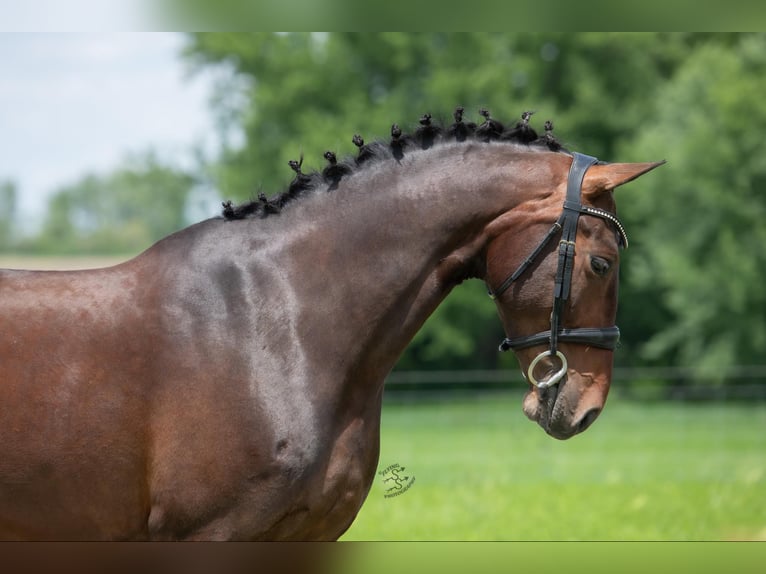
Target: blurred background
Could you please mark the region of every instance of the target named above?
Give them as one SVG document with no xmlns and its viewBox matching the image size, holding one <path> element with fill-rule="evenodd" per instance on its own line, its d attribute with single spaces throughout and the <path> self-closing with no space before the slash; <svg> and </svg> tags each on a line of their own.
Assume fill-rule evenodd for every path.
<svg viewBox="0 0 766 574">
<path fill-rule="evenodd" d="M 566 147 L 610 161 L 669 161 L 664 167 L 618 191 L 617 202 L 632 245 L 622 258 L 619 317 L 623 344 L 616 354 L 614 381 L 608 407 L 588 433 L 561 444 L 549 438 L 521 415 L 522 380 L 512 356 L 496 352 L 503 331 L 481 282 L 471 282 L 455 290 L 416 337 L 387 381 L 380 467 L 401 464 L 416 478 L 410 490 L 388 500 L 378 479 L 347 539 L 528 540 L 611 539 L 766 539 L 766 248 L 766 34 L 672 33 L 513 33 L 3 34 L 0 45 L 0 267 L 62 268 L 109 264 L 133 256 L 173 230 L 219 213 L 221 199 L 242 200 L 283 190 L 292 175 L 286 161 L 304 155 L 307 168 L 322 168 L 324 150 L 353 154 L 352 134 L 386 139 L 392 123 L 411 127 L 426 111 L 448 123 L 457 104 L 476 122 L 480 106 L 489 108 L 495 118 L 511 123 L 530 109 L 537 128 L 550 118 Z"/>
</svg>

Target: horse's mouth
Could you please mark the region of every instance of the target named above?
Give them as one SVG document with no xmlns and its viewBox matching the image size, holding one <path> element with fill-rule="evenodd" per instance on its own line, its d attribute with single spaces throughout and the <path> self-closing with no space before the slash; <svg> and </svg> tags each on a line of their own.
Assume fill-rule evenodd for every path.
<svg viewBox="0 0 766 574">
<path fill-rule="evenodd" d="M 538 389 L 538 400 L 540 404 L 540 416 L 537 422 L 549 435 L 560 440 L 565 440 L 576 434 L 577 430 L 574 426 L 568 423 L 568 418 L 563 405 L 564 399 L 562 391 L 567 379 L 565 376 L 557 385 L 543 389 Z"/>
<path fill-rule="evenodd" d="M 560 440 L 566 440 L 586 430 L 598 416 L 600 409 L 592 408 L 578 416 L 576 404 L 572 404 L 565 390 L 568 380 L 567 376 L 556 385 L 544 389 L 534 388 L 530 389 L 524 399 L 523 408 L 525 415 L 531 420 L 537 423 L 549 435 Z"/>
</svg>

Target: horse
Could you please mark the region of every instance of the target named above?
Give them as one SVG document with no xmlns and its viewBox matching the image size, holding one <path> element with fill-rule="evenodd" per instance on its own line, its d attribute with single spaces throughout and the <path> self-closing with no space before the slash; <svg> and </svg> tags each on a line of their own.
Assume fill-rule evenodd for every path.
<svg viewBox="0 0 766 574">
<path fill-rule="evenodd" d="M 619 256 L 628 239 L 617 217 L 613 190 L 663 163 L 606 163 L 565 149 L 552 134 L 552 124 L 539 136 L 529 123 L 529 113 L 510 128 L 483 111 L 484 123 L 466 122 L 459 107 L 452 126 L 436 126 L 427 114 L 410 134 L 393 124 L 389 138 L 366 144 L 358 134 L 352 139 L 359 151 L 341 160 L 328 151 L 326 168 L 304 174 L 301 161 L 290 161 L 295 177 L 283 192 L 236 205 L 226 201 L 221 214 L 167 236 L 136 257 L 112 267 L 74 271 L 0 270 L 0 537 L 6 539 L 79 540 L 335 540 L 350 527 L 370 489 L 377 468 L 384 380 L 419 328 L 453 288 L 472 277 L 486 282 L 507 336 L 500 347 L 514 350 L 528 383 L 522 411 L 553 437 L 566 440 L 589 427 L 602 409 L 609 391 L 615 343 Z"/>
</svg>

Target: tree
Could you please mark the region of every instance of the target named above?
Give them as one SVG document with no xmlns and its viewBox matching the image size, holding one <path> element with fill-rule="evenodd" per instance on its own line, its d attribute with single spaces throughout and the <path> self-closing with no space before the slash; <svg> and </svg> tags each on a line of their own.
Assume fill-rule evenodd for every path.
<svg viewBox="0 0 766 574">
<path fill-rule="evenodd" d="M 15 240 L 15 221 L 17 205 L 17 192 L 16 185 L 11 181 L 0 181 L 0 250 L 7 250 L 11 248 Z"/>
<path fill-rule="evenodd" d="M 226 67 L 230 72 L 222 81 L 213 104 L 225 132 L 233 126 L 244 139 L 224 148 L 218 171 L 218 183 L 224 195 L 242 199 L 264 190 L 272 193 L 282 188 L 290 177 L 286 162 L 304 153 L 308 167 L 322 168 L 322 153 L 329 147 L 339 154 L 352 153 L 351 136 L 360 132 L 365 138 L 386 137 L 391 124 L 413 125 L 425 111 L 448 122 L 455 105 L 462 105 L 475 120 L 479 107 L 486 106 L 499 118 L 515 122 L 524 110 L 535 110 L 538 124 L 551 117 L 571 146 L 605 158 L 613 157 L 618 141 L 631 136 L 647 117 L 655 89 L 679 64 L 698 40 L 697 36 L 650 34 L 597 34 L 375 33 L 287 34 L 259 33 L 251 34 L 198 34 L 191 36 L 185 57 L 197 67 Z"/>
<path fill-rule="evenodd" d="M 740 364 L 762 363 L 766 341 L 766 295 L 763 290 L 766 235 L 766 143 L 760 130 L 766 123 L 766 35 L 746 35 L 731 46 L 709 41 L 692 54 L 675 76 L 658 93 L 656 111 L 629 147 L 630 153 L 647 157 L 662 151 L 669 161 L 649 182 L 636 182 L 636 188 L 621 198 L 629 224 L 640 232 L 639 247 L 631 256 L 628 267 L 631 297 L 638 297 L 639 303 L 652 316 L 646 323 L 645 343 L 639 348 L 639 357 L 645 361 L 695 366 L 698 378 L 723 382 L 722 367 Z"/>
<path fill-rule="evenodd" d="M 129 159 L 126 163 L 107 175 L 88 175 L 55 193 L 50 202 L 47 217 L 40 234 L 27 248 L 54 253 L 134 253 L 146 248 L 159 239 L 181 228 L 187 223 L 184 216 L 187 199 L 195 184 L 193 177 L 185 172 L 163 164 L 155 154 L 151 153 Z"/>
<path fill-rule="evenodd" d="M 305 155 L 307 169 L 323 167 L 322 152 L 352 153 L 351 135 L 386 138 L 392 122 L 411 127 L 425 111 L 448 122 L 455 105 L 464 105 L 469 116 L 485 105 L 497 118 L 514 122 L 523 110 L 534 110 L 537 125 L 550 118 L 567 147 L 612 161 L 670 160 L 670 164 L 618 194 L 621 216 L 627 221 L 635 249 L 625 253 L 619 323 L 623 329 L 623 348 L 616 355 L 616 364 L 700 364 L 700 352 L 709 371 L 720 361 L 756 360 L 764 337 L 752 310 L 763 309 L 755 287 L 744 286 L 741 276 L 752 285 L 761 284 L 760 257 L 747 258 L 743 236 L 756 245 L 760 237 L 753 229 L 760 207 L 740 214 L 741 205 L 751 205 L 761 177 L 759 130 L 742 126 L 743 118 L 763 126 L 758 95 L 764 92 L 761 63 L 763 36 L 727 34 L 567 34 L 517 33 L 259 34 L 199 34 L 190 36 L 185 56 L 199 67 L 226 67 L 230 72 L 215 102 L 223 127 L 240 134 L 225 147 L 215 171 L 221 193 L 234 199 L 278 191 L 292 178 L 286 161 Z M 459 288 L 423 327 L 400 364 L 409 368 L 494 367 L 503 358 L 492 350 L 501 330 L 492 305 L 485 301 L 481 284 Z M 719 269 L 702 259 L 705 242 L 715 242 L 714 254 L 727 260 Z M 704 205 L 692 233 L 685 235 L 691 205 Z M 737 191 L 728 198 L 713 192 L 725 184 L 732 177 Z M 726 321 L 733 316 L 749 325 L 740 333 Z M 661 198 L 642 191 L 649 187 L 663 190 Z M 665 190 L 687 189 L 668 199 Z M 720 290 L 713 281 L 730 283 Z"/>
</svg>

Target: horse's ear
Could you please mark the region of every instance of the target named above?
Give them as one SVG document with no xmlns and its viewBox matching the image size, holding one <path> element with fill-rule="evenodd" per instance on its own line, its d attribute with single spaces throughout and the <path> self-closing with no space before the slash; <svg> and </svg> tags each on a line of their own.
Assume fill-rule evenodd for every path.
<svg viewBox="0 0 766 574">
<path fill-rule="evenodd" d="M 598 164 L 591 166 L 585 174 L 582 187 L 583 195 L 598 195 L 606 191 L 610 191 L 619 186 L 629 182 L 665 163 L 665 160 L 659 162 L 637 163 L 612 163 Z"/>
</svg>

